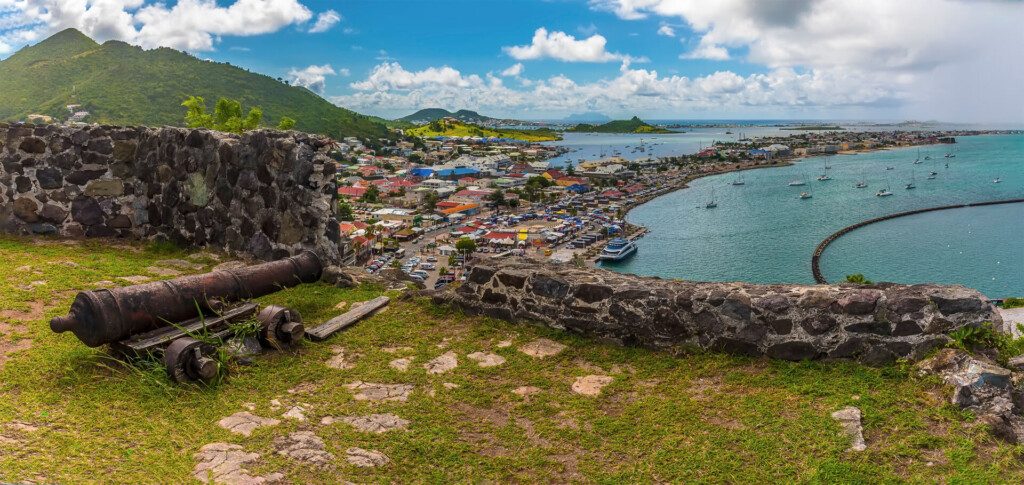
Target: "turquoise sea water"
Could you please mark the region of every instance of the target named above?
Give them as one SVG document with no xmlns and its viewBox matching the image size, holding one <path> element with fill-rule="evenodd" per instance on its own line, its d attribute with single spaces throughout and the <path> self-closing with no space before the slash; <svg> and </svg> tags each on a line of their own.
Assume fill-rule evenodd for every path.
<svg viewBox="0 0 1024 485">
<path fill-rule="evenodd" d="M 951 204 L 1024 197 L 1024 135 L 998 136 L 961 137 L 955 147 L 956 158 L 943 158 L 950 145 L 921 147 L 920 158 L 930 155 L 933 159 L 916 166 L 917 147 L 829 157 L 831 181 L 816 181 L 826 163 L 824 158 L 803 159 L 793 166 L 743 171 L 744 186 L 732 186 L 736 173 L 698 179 L 688 188 L 660 197 L 631 211 L 627 219 L 652 231 L 638 242 L 639 252 L 632 260 L 604 267 L 623 272 L 694 280 L 811 283 L 810 256 L 819 242 L 838 229 L 865 219 L 907 210 Z M 874 281 L 958 283 L 973 287 L 992 297 L 1024 295 L 1024 203 L 935 212 L 891 220 L 859 229 L 835 241 L 822 257 L 822 271 L 833 282 L 850 273 L 862 273 Z M 875 191 L 888 185 L 894 196 L 876 198 Z M 786 185 L 799 177 L 807 181 L 803 188 Z M 703 208 L 713 194 L 719 206 L 714 209 Z M 869 186 L 860 190 L 853 186 L 862 177 Z M 913 178 L 918 188 L 908 191 L 903 186 Z M 798 199 L 801 190 L 812 193 L 811 199 Z M 931 170 L 939 173 L 933 181 L 926 178 Z"/>
</svg>

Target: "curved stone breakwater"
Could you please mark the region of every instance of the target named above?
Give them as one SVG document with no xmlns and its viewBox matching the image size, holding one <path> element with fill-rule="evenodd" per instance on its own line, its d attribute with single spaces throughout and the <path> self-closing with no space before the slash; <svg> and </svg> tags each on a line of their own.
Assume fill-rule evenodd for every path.
<svg viewBox="0 0 1024 485">
<path fill-rule="evenodd" d="M 876 223 L 892 219 L 928 212 L 971 207 L 979 207 L 984 206 L 1024 202 L 1024 198 L 1012 199 L 933 207 L 900 212 L 870 219 L 845 227 L 827 237 L 816 248 L 812 255 L 811 262 L 813 276 L 816 282 L 820 284 L 826 284 L 828 283 L 822 274 L 820 268 L 820 259 L 827 247 L 838 238 L 857 229 Z"/>
<path fill-rule="evenodd" d="M 948 331 L 992 321 L 999 328 L 1003 322 L 995 308 L 980 292 L 960 286 L 879 284 L 875 285 L 761 285 L 741 283 L 700 283 L 634 276 L 607 271 L 525 261 L 501 261 L 501 268 L 478 264 L 473 267 L 466 282 L 457 289 L 434 294 L 435 303 L 448 303 L 471 314 L 482 314 L 509 321 L 536 321 L 551 327 L 629 345 L 658 349 L 694 347 L 738 354 L 792 360 L 831 358 L 853 359 L 868 364 L 886 364 L 900 358 L 918 358 L 950 341 Z"/>
</svg>

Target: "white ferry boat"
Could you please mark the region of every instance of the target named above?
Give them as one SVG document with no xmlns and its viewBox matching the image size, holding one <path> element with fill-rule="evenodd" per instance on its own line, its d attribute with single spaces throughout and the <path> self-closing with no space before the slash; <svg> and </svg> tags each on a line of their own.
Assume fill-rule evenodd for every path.
<svg viewBox="0 0 1024 485">
<path fill-rule="evenodd" d="M 609 242 L 600 254 L 598 259 L 601 261 L 620 261 L 628 258 L 636 253 L 637 249 L 636 245 L 631 241 L 624 238 L 615 238 Z"/>
</svg>

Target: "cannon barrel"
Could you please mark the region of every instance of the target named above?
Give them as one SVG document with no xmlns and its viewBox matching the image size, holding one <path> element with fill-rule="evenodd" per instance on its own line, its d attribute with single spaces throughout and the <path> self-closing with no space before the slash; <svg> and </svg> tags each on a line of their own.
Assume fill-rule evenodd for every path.
<svg viewBox="0 0 1024 485">
<path fill-rule="evenodd" d="M 217 309 L 219 302 L 232 302 L 259 297 L 288 287 L 319 280 L 322 272 L 322 263 L 315 253 L 307 251 L 299 255 L 275 261 L 232 270 L 225 270 L 126 287 L 80 292 L 76 297 L 67 316 L 53 318 L 50 323 L 51 329 L 58 333 L 71 331 L 86 345 L 94 347 L 123 340 L 133 335 L 197 317 L 199 312 L 206 314 Z"/>
</svg>

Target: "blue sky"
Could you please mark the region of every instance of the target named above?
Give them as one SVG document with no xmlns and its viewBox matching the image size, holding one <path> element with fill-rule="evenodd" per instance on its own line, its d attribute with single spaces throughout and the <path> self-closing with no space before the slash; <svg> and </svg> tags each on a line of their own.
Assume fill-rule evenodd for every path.
<svg viewBox="0 0 1024 485">
<path fill-rule="evenodd" d="M 1024 72 L 1017 52 L 1024 43 L 1024 3 L 1008 1 L 924 0 L 573 0 L 360 0 L 183 0 L 160 2 L 149 0 L 0 0 L 0 58 L 65 27 L 75 27 L 100 41 L 118 39 L 147 47 L 169 46 L 299 83 L 340 105 L 366 113 L 396 118 L 424 107 L 469 108 L 497 117 L 556 118 L 593 109 L 613 116 L 638 115 L 649 118 L 816 118 L 1024 122 Z"/>
</svg>

